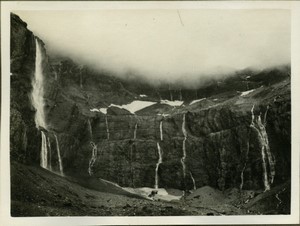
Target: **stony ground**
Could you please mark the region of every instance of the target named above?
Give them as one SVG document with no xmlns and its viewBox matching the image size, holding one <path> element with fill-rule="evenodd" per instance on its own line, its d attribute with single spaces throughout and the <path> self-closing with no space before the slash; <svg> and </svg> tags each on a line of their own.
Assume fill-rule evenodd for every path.
<svg viewBox="0 0 300 226">
<path fill-rule="evenodd" d="M 256 191 L 245 191 L 241 192 L 237 189 L 233 189 L 222 192 L 207 186 L 200 188 L 178 201 L 164 202 L 166 201 L 153 201 L 144 199 L 125 192 L 120 188 L 108 183 L 97 180 L 89 180 L 85 183 L 71 178 L 59 176 L 39 167 L 27 166 L 12 161 L 11 168 L 11 213 L 13 217 L 22 216 L 171 216 L 194 215 L 232 215 L 255 214 L 288 214 L 290 200 L 289 183 L 278 186 L 268 192 Z"/>
</svg>

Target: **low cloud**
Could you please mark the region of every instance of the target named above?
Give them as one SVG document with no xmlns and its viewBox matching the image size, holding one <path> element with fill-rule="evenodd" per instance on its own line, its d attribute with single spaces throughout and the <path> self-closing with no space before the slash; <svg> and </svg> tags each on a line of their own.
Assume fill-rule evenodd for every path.
<svg viewBox="0 0 300 226">
<path fill-rule="evenodd" d="M 290 63 L 291 50 L 290 11 L 285 10 L 155 10 L 101 10 L 97 11 L 15 11 L 27 24 L 29 28 L 45 42 L 48 53 L 67 56 L 81 63 L 90 65 L 99 70 L 103 69 L 112 71 L 122 77 L 136 76 L 157 83 L 163 81 L 171 82 L 179 80 L 184 77 L 186 83 L 198 81 L 204 76 L 227 73 L 249 67 L 260 69 L 277 65 Z"/>
</svg>

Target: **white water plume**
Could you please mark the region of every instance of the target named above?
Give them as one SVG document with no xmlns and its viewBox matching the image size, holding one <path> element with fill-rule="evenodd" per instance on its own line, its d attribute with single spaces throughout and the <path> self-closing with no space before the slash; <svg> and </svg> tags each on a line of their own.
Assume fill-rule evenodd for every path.
<svg viewBox="0 0 300 226">
<path fill-rule="evenodd" d="M 35 72 L 34 77 L 32 81 L 32 86 L 31 101 L 33 106 L 36 110 L 35 116 L 35 120 L 36 128 L 42 128 L 47 129 L 47 126 L 45 121 L 45 117 L 44 104 L 45 106 L 44 99 L 44 79 L 42 63 L 43 57 L 40 45 L 38 40 L 36 39 L 35 38 L 36 47 L 35 68 Z"/>
</svg>

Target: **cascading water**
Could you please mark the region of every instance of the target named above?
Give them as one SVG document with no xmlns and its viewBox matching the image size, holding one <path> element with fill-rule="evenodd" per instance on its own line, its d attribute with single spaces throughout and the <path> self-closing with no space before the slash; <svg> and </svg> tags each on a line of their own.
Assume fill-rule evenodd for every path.
<svg viewBox="0 0 300 226">
<path fill-rule="evenodd" d="M 273 183 L 275 175 L 275 163 L 274 158 L 270 150 L 269 144 L 268 137 L 265 126 L 262 122 L 261 120 L 261 116 L 255 117 L 254 113 L 253 112 L 254 108 L 254 104 L 251 110 L 252 116 L 252 120 L 250 126 L 251 127 L 257 132 L 259 141 L 261 146 L 262 165 L 263 171 L 263 179 L 265 190 L 265 191 L 270 190 L 270 185 Z M 267 164 L 268 164 L 270 173 L 268 174 Z M 266 118 L 266 114 L 265 112 L 265 116 Z"/>
<path fill-rule="evenodd" d="M 60 151 L 58 139 L 56 134 L 54 134 L 56 142 L 57 153 L 58 157 L 59 167 L 60 173 L 63 177 L 64 174 L 63 171 L 63 167 Z"/>
<path fill-rule="evenodd" d="M 269 109 L 269 105 L 268 105 L 264 115 L 264 123 L 263 121 L 264 126 L 266 126 L 267 120 L 267 114 Z"/>
<path fill-rule="evenodd" d="M 92 148 L 92 156 L 89 162 L 89 165 L 88 172 L 91 177 L 92 173 L 93 175 L 92 168 L 97 158 L 97 144 L 96 146 L 94 142 L 90 142 L 90 144 Z"/>
<path fill-rule="evenodd" d="M 190 172 L 190 176 L 192 180 L 193 184 L 193 189 L 196 190 L 197 189 L 194 177 L 193 178 L 192 172 Z"/>
<path fill-rule="evenodd" d="M 251 122 L 250 126 L 254 126 L 254 118 L 255 120 L 254 109 L 255 105 L 253 105 L 251 109 Z"/>
<path fill-rule="evenodd" d="M 93 138 L 92 128 L 91 124 L 90 119 L 88 119 L 88 127 L 89 133 L 91 137 L 92 140 Z"/>
<path fill-rule="evenodd" d="M 82 89 L 83 88 L 83 84 L 82 73 L 82 68 L 80 68 L 80 88 Z"/>
<path fill-rule="evenodd" d="M 35 73 L 34 78 L 32 82 L 32 87 L 33 87 L 31 95 L 31 99 L 33 107 L 36 109 L 35 118 L 35 120 L 36 128 L 40 129 L 41 128 L 47 129 L 47 126 L 45 121 L 45 117 L 44 104 L 45 106 L 44 99 L 44 78 L 42 64 L 42 52 L 38 40 L 36 39 L 35 41 L 36 45 L 36 49 L 35 68 Z"/>
<path fill-rule="evenodd" d="M 158 172 L 159 166 L 162 162 L 162 155 L 161 148 L 159 144 L 159 142 L 157 142 L 157 146 L 159 157 L 158 161 L 156 165 L 155 172 L 155 189 L 158 189 L 159 185 L 158 187 Z"/>
<path fill-rule="evenodd" d="M 179 100 L 182 101 L 182 94 L 181 89 L 180 87 L 179 94 Z"/>
<path fill-rule="evenodd" d="M 138 124 L 136 122 L 134 130 L 134 138 L 133 136 L 134 140 L 136 140 L 137 134 L 137 130 Z"/>
<path fill-rule="evenodd" d="M 52 163 L 51 165 L 52 159 L 52 152 L 51 145 L 49 137 L 47 139 L 48 148 L 49 156 L 49 160 L 48 167 L 51 172 L 52 170 Z"/>
<path fill-rule="evenodd" d="M 161 120 L 160 123 L 160 140 L 163 141 L 163 120 Z"/>
<path fill-rule="evenodd" d="M 48 160 L 47 156 L 48 156 L 47 138 L 44 132 L 42 131 L 41 130 L 42 143 L 41 150 L 40 161 L 40 165 L 41 167 L 46 169 L 48 167 L 48 163 L 47 159 Z"/>
<path fill-rule="evenodd" d="M 187 136 L 187 132 L 185 126 L 186 128 L 186 122 L 185 113 L 183 116 L 182 131 L 184 136 L 183 145 L 183 157 L 181 159 L 182 166 L 183 168 L 183 176 L 185 180 L 186 174 L 186 167 L 185 163 L 186 155 L 186 144 Z"/>
<path fill-rule="evenodd" d="M 244 189 L 243 188 L 244 182 L 244 172 L 246 167 L 247 161 L 249 150 L 249 139 L 247 143 L 247 148 L 246 159 L 245 163 L 242 169 L 240 177 L 241 177 L 240 190 Z"/>
<path fill-rule="evenodd" d="M 173 97 L 172 92 L 169 84 L 169 90 L 170 96 L 170 100 L 173 101 Z"/>
<path fill-rule="evenodd" d="M 107 139 L 108 141 L 110 137 L 109 128 L 107 116 L 105 116 L 106 129 L 107 133 Z"/>
<path fill-rule="evenodd" d="M 243 167 L 242 171 L 241 172 L 241 177 L 240 190 L 242 190 L 244 182 L 244 172 L 246 165 L 246 163 Z"/>
<path fill-rule="evenodd" d="M 267 156 L 270 173 L 270 183 L 272 184 L 274 180 L 275 174 L 275 161 L 270 149 L 268 137 L 265 126 L 262 122 L 261 119 L 260 114 L 258 117 L 257 123 L 261 133 L 263 147 Z"/>
<path fill-rule="evenodd" d="M 35 67 L 35 72 L 34 77 L 32 81 L 32 86 L 31 101 L 33 106 L 36 110 L 35 116 L 35 120 L 36 128 L 40 130 L 42 128 L 46 130 L 47 126 L 45 121 L 44 100 L 44 78 L 42 64 L 42 53 L 40 45 L 37 39 L 35 39 L 36 48 Z M 46 135 L 44 131 L 41 131 L 42 142 L 41 146 L 40 159 L 40 165 L 43 169 L 48 167 L 48 152 L 47 139 Z"/>
</svg>

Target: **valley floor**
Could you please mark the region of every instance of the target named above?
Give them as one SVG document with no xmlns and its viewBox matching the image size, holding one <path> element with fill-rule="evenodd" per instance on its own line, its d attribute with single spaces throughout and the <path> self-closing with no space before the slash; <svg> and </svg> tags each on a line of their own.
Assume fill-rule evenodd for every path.
<svg viewBox="0 0 300 226">
<path fill-rule="evenodd" d="M 125 192 L 119 188 L 111 184 L 93 180 L 84 183 L 74 179 L 66 177 L 62 177 L 40 168 L 11 162 L 11 214 L 13 217 L 34 216 L 178 216 L 201 215 L 227 215 L 272 214 L 289 214 L 290 210 L 290 182 L 274 187 L 269 192 L 255 191 L 243 191 L 241 192 L 237 189 L 233 189 L 222 192 L 207 186 L 198 189 L 180 200 L 172 201 L 168 202 L 164 201 L 154 201 L 145 199 Z"/>
</svg>

